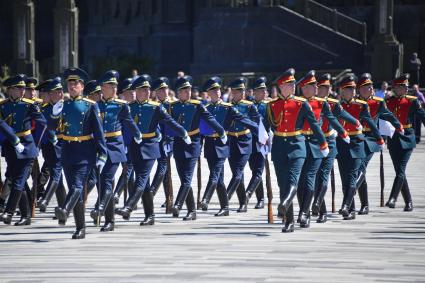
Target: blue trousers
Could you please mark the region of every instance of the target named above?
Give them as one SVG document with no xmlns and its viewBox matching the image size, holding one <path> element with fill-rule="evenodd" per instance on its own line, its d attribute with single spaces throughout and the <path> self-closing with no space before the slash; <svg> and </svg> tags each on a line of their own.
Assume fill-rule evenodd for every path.
<svg viewBox="0 0 425 283">
<path fill-rule="evenodd" d="M 192 180 L 194 171 L 198 157 L 188 158 L 178 158 L 176 155 L 175 158 L 176 166 L 179 177 L 181 184 L 181 186 L 186 186 L 190 187 L 191 185 Z"/>
<path fill-rule="evenodd" d="M 30 175 L 33 163 L 33 159 L 24 159 L 10 158 L 6 158 L 7 166 L 7 176 L 11 183 L 11 189 L 19 191 L 25 191 L 25 184 Z"/>
<path fill-rule="evenodd" d="M 98 194 L 100 198 L 101 197 L 106 193 L 104 192 L 110 192 L 112 195 L 113 189 L 113 184 L 115 177 L 116 172 L 119 166 L 119 163 L 112 163 L 110 159 L 109 157 L 103 169 L 102 170 L 100 177 L 100 181 L 101 185 L 100 192 L 98 190 Z"/>
<path fill-rule="evenodd" d="M 286 156 L 282 156 L 278 163 L 275 159 L 273 162 L 276 174 L 278 184 L 280 191 L 280 198 L 283 199 L 288 195 L 291 186 L 298 186 L 298 182 L 305 159 L 304 157 L 298 158 L 294 158 L 290 159 Z"/>
<path fill-rule="evenodd" d="M 88 177 L 89 171 L 90 170 L 95 167 L 93 164 L 67 164 L 63 166 L 65 176 L 68 186 L 69 190 L 69 194 L 73 194 L 75 190 L 80 193 L 80 200 L 84 200 L 84 186 L 86 183 Z"/>
<path fill-rule="evenodd" d="M 239 155 L 241 154 L 236 154 L 232 155 L 232 153 L 228 159 L 232 174 L 232 180 L 239 181 L 243 182 L 244 177 L 243 172 L 244 174 L 244 169 L 249 159 L 250 155 L 249 154 Z"/>
<path fill-rule="evenodd" d="M 208 159 L 207 159 L 209 170 L 210 171 L 209 178 L 209 183 L 216 183 L 222 185 L 224 185 L 224 166 L 225 158 L 218 158 L 210 159 L 212 158 Z"/>
</svg>

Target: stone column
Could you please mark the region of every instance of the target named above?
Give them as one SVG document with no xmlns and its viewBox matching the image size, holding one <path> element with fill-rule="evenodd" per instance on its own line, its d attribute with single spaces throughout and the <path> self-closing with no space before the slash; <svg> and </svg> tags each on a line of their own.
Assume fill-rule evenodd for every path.
<svg viewBox="0 0 425 283">
<path fill-rule="evenodd" d="M 35 44 L 34 37 L 35 39 L 34 24 L 34 4 L 32 0 L 15 0 L 13 4 L 13 20 L 14 18 L 13 29 L 14 47 L 13 62 L 14 62 L 12 66 L 13 72 L 20 73 L 24 73 L 31 76 L 36 76 L 38 72 L 38 65 L 35 59 Z"/>
<path fill-rule="evenodd" d="M 69 67 L 78 67 L 78 9 L 75 4 L 75 0 L 57 0 L 54 12 L 54 73 L 61 73 L 65 69 Z"/>
<path fill-rule="evenodd" d="M 403 45 L 398 42 L 393 32 L 393 24 L 394 0 L 377 0 L 375 3 L 375 32 L 371 40 L 368 45 L 368 53 L 370 65 L 370 70 L 373 76 L 375 82 L 379 83 L 384 80 L 392 80 L 396 74 L 403 72 Z"/>
</svg>

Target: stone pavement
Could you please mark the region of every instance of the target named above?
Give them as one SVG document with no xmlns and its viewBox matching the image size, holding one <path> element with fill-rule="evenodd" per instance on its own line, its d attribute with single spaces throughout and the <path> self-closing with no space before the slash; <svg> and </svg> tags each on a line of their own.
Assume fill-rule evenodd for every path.
<svg viewBox="0 0 425 283">
<path fill-rule="evenodd" d="M 338 214 L 330 214 L 330 221 L 324 224 L 317 224 L 313 221 L 310 229 L 298 229 L 292 234 L 281 234 L 281 222 L 275 217 L 275 224 L 267 224 L 267 210 L 254 210 L 255 196 L 251 201 L 249 213 L 241 214 L 236 213 L 237 199 L 235 195 L 231 203 L 231 216 L 219 218 L 212 216 L 218 210 L 218 201 L 215 195 L 208 212 L 198 212 L 198 220 L 188 223 L 165 214 L 160 205 L 164 200 L 162 188 L 155 199 L 156 225 L 152 227 L 140 227 L 139 223 L 143 216 L 141 205 L 128 222 L 118 217 L 116 231 L 102 234 L 90 221 L 89 212 L 95 201 L 96 193 L 90 194 L 86 216 L 88 226 L 86 240 L 70 240 L 74 228 L 72 215 L 67 226 L 61 227 L 52 218 L 55 201 L 45 214 L 37 214 L 32 225 L 22 228 L 0 224 L 0 282 L 231 282 L 425 282 L 425 211 L 424 172 L 425 144 L 420 144 L 414 152 L 408 167 L 408 178 L 413 196 L 415 210 L 410 213 L 402 212 L 404 204 L 400 195 L 396 209 L 379 208 L 379 154 L 371 161 L 367 175 L 370 194 L 371 213 L 366 216 L 359 216 L 353 221 L 343 221 Z M 387 198 L 392 185 L 394 174 L 389 154 L 385 151 L 385 193 Z M 278 202 L 278 189 L 275 178 L 271 177 L 274 193 L 274 213 Z M 341 202 L 339 174 L 336 169 L 337 193 L 337 209 Z M 207 184 L 207 164 L 202 159 L 203 186 Z M 173 171 L 174 189 L 178 188 L 177 174 Z M 226 166 L 226 183 L 230 178 L 230 170 Z M 245 177 L 246 184 L 251 173 L 247 170 Z M 329 192 L 326 198 L 327 205 L 331 204 Z M 196 187 L 196 174 L 192 184 Z"/>
</svg>

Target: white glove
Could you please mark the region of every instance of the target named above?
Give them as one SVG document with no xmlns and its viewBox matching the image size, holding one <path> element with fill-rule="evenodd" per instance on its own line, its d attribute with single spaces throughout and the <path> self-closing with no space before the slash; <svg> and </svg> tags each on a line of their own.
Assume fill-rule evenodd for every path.
<svg viewBox="0 0 425 283">
<path fill-rule="evenodd" d="M 15 148 L 18 153 L 22 153 L 23 152 L 25 148 L 23 144 L 22 146 L 22 143 L 19 142 L 15 147 Z"/>
<path fill-rule="evenodd" d="M 96 163 L 96 167 L 99 168 L 99 172 L 101 173 L 105 165 L 105 161 L 104 161 L 100 159 L 98 159 Z"/>
<path fill-rule="evenodd" d="M 224 144 L 226 144 L 228 139 L 226 134 L 224 132 L 223 136 L 220 137 L 221 142 Z"/>
<path fill-rule="evenodd" d="M 321 154 L 322 153 L 324 157 L 327 157 L 329 153 L 329 147 L 325 147 L 327 148 L 321 150 Z"/>
<path fill-rule="evenodd" d="M 405 131 L 403 128 L 399 133 L 402 135 L 404 135 Z"/>
<path fill-rule="evenodd" d="M 337 132 L 334 130 L 332 130 L 332 132 L 331 137 L 335 139 L 337 136 Z"/>
<path fill-rule="evenodd" d="M 342 138 L 344 142 L 346 142 L 348 145 L 350 142 L 350 137 L 348 135 L 344 138 Z"/>
<path fill-rule="evenodd" d="M 379 145 L 379 147 L 380 151 L 384 151 L 385 149 L 385 144 L 383 144 Z"/>
<path fill-rule="evenodd" d="M 57 139 L 52 142 L 52 143 L 54 146 L 57 145 L 58 141 Z"/>
<path fill-rule="evenodd" d="M 54 104 L 52 108 L 52 112 L 53 116 L 57 116 L 58 115 L 62 112 L 63 108 L 64 105 L 62 101 L 60 101 L 55 104 Z"/>
<path fill-rule="evenodd" d="M 170 154 L 171 150 L 171 145 L 168 143 L 164 143 L 164 152 L 168 155 L 169 152 Z"/>
<path fill-rule="evenodd" d="M 139 137 L 134 137 L 134 141 L 138 144 L 140 144 L 142 141 L 141 135 L 139 139 Z"/>
<path fill-rule="evenodd" d="M 190 145 L 192 143 L 191 139 L 189 135 L 185 135 L 187 136 L 183 137 L 184 142 L 188 145 Z"/>
<path fill-rule="evenodd" d="M 362 131 L 363 129 L 362 125 L 360 123 L 359 126 L 356 128 L 358 131 Z"/>
</svg>

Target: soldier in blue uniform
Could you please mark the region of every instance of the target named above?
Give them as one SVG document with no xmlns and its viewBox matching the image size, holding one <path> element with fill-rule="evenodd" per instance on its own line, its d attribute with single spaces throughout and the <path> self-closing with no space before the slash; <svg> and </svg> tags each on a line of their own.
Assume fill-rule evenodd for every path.
<svg viewBox="0 0 425 283">
<path fill-rule="evenodd" d="M 404 133 L 403 127 L 394 115 L 387 108 L 384 99 L 374 96 L 374 89 L 371 75 L 368 73 L 363 73 L 358 80 L 358 85 L 359 99 L 367 102 L 369 107 L 370 114 L 375 123 L 378 124 L 379 119 L 386 120 L 392 124 L 399 133 Z M 375 152 L 379 152 L 380 149 L 376 142 L 376 138 L 371 134 L 371 130 L 364 124 L 363 131 L 365 139 L 365 152 L 366 156 L 362 161 L 359 174 L 356 185 L 361 203 L 361 207 L 357 214 L 361 215 L 368 214 L 369 210 L 368 194 L 366 178 L 366 170 L 369 162 L 372 158 Z"/>
<path fill-rule="evenodd" d="M 170 103 L 168 112 L 178 123 L 184 127 L 190 137 L 189 139 L 179 137 L 175 137 L 173 149 L 177 169 L 181 184 L 174 205 L 172 209 L 173 217 L 178 217 L 183 204 L 186 201 L 188 212 L 186 216 L 183 220 L 196 220 L 195 202 L 193 192 L 191 185 L 194 170 L 197 160 L 201 153 L 201 139 L 199 126 L 201 119 L 211 127 L 226 144 L 227 137 L 223 128 L 214 118 L 208 110 L 197 100 L 190 100 L 191 95 L 192 79 L 189 75 L 177 79 L 175 86 L 177 92 L 178 100 Z"/>
<path fill-rule="evenodd" d="M 229 144 L 221 140 L 216 132 L 208 129 L 210 131 L 203 133 L 205 139 L 204 152 L 204 156 L 207 160 L 210 173 L 208 182 L 201 204 L 202 210 L 206 211 L 211 198 L 216 189 L 220 203 L 220 211 L 214 215 L 217 216 L 229 216 L 229 211 L 228 198 L 224 181 L 224 163 L 230 154 Z M 211 113 L 219 124 L 223 126 L 225 130 L 229 129 L 232 123 L 237 122 L 255 132 L 258 130 L 257 124 L 241 113 L 234 107 L 230 103 L 226 103 L 221 100 L 221 78 L 215 76 L 206 81 L 203 87 L 204 91 L 208 92 L 211 102 L 206 105 L 206 109 Z"/>
<path fill-rule="evenodd" d="M 10 193 L 4 213 L 0 215 L 0 220 L 6 224 L 10 224 L 18 203 L 21 214 L 21 220 L 14 225 L 29 225 L 31 222 L 30 208 L 27 194 L 24 190 L 25 184 L 29 176 L 34 158 L 38 156 L 38 150 L 31 133 L 32 121 L 35 121 L 41 125 L 46 125 L 46 121 L 40 110 L 33 100 L 23 98 L 26 84 L 25 85 L 26 75 L 19 74 L 6 80 L 3 84 L 7 89 L 7 93 L 9 98 L 0 102 L 0 118 L 3 131 L 7 138 L 2 145 L 2 154 L 5 158 L 7 163 L 7 168 L 6 175 L 10 181 Z M 4 131 L 5 127 L 4 123 L 7 123 L 14 131 Z M 14 132 L 14 135 L 10 135 Z"/>
<path fill-rule="evenodd" d="M 246 190 L 246 203 L 248 203 L 251 197 L 255 192 L 257 200 L 257 204 L 255 205 L 255 209 L 260 209 L 264 208 L 264 190 L 262 176 L 264 170 L 267 151 L 268 149 L 264 145 L 260 144 L 258 140 L 258 136 L 254 135 L 252 139 L 252 152 L 249 158 L 249 165 L 252 172 L 252 176 L 250 181 Z M 267 93 L 267 87 L 266 83 L 267 81 L 265 77 L 260 77 L 252 83 L 253 97 L 253 102 L 261 116 L 262 123 L 266 126 L 265 130 L 268 131 L 270 130 L 270 126 L 267 122 L 266 115 L 266 111 L 268 102 L 265 98 Z"/>
<path fill-rule="evenodd" d="M 172 181 L 167 179 L 168 161 L 172 155 L 172 150 L 174 138 L 170 136 L 166 133 L 164 125 L 160 125 L 162 138 L 160 142 L 160 147 L 161 157 L 157 159 L 157 166 L 155 174 L 152 181 L 150 185 L 151 190 L 155 196 L 158 191 L 161 184 L 163 184 L 166 201 L 168 199 L 171 192 L 169 190 L 169 182 Z M 169 109 L 170 102 L 168 97 L 169 87 L 169 82 L 168 78 L 164 77 L 160 77 L 152 82 L 152 88 L 158 101 L 165 109 Z M 163 204 L 164 208 L 167 202 L 167 201 Z"/>
<path fill-rule="evenodd" d="M 130 215 L 138 201 L 142 197 L 145 214 L 145 219 L 139 224 L 143 226 L 150 225 L 154 225 L 154 216 L 153 193 L 150 189 L 148 182 L 151 171 L 156 159 L 160 158 L 160 146 L 159 142 L 160 138 L 159 123 L 164 123 L 173 130 L 176 134 L 189 140 L 186 130 L 175 121 L 171 117 L 160 103 L 150 100 L 151 77 L 145 74 L 134 80 L 131 88 L 136 91 L 136 101 L 130 104 L 131 115 L 138 128 L 142 134 L 142 143 L 131 142 L 129 149 L 136 176 L 134 193 L 130 197 L 123 208 L 117 209 L 116 213 L 120 215 L 125 219 L 129 219 Z"/>
<path fill-rule="evenodd" d="M 415 116 L 424 123 L 425 121 L 425 112 L 418 101 L 416 96 L 407 95 L 409 82 L 409 74 L 403 74 L 393 80 L 393 88 L 395 95 L 387 99 L 386 101 L 388 109 L 393 113 L 403 126 L 404 132 L 398 131 L 392 137 L 388 139 L 388 148 L 396 175 L 388 202 L 385 205 L 391 208 L 394 208 L 399 194 L 401 190 L 405 203 L 404 211 L 413 211 L 413 203 L 406 175 L 406 167 L 414 148 L 416 147 L 415 133 L 412 127 Z"/>
<path fill-rule="evenodd" d="M 141 133 L 131 117 L 130 113 L 130 109 L 126 101 L 116 98 L 117 88 L 119 76 L 118 72 L 114 70 L 109 70 L 98 80 L 102 93 L 102 99 L 97 103 L 99 108 L 100 114 L 108 151 L 108 157 L 105 165 L 100 175 L 100 185 L 98 197 L 98 206 L 91 211 L 91 217 L 95 220 L 105 214 L 105 223 L 101 230 L 105 232 L 114 230 L 114 224 L 115 202 L 111 201 L 113 194 L 113 183 L 115 175 L 120 163 L 126 161 L 126 153 L 122 134 L 124 124 L 126 129 L 137 143 L 142 143 L 142 137 Z"/>
<path fill-rule="evenodd" d="M 323 119 L 322 122 L 322 129 L 327 141 L 329 149 L 329 154 L 324 158 L 322 160 L 316 179 L 315 196 L 312 207 L 312 215 L 318 215 L 316 222 L 319 223 L 325 223 L 327 220 L 327 211 L 324 199 L 328 186 L 329 175 L 333 167 L 334 161 L 337 155 L 336 141 L 337 133 L 327 119 Z M 318 86 L 318 91 L 317 96 L 323 99 L 328 103 L 333 115 L 337 118 L 357 126 L 357 130 L 362 128 L 360 122 L 343 109 L 338 100 L 329 97 L 331 90 L 331 75 L 327 73 L 320 77 L 317 84 Z"/>
<path fill-rule="evenodd" d="M 274 131 L 271 155 L 274 165 L 278 183 L 280 190 L 280 202 L 278 208 L 278 214 L 284 218 L 284 225 L 282 232 L 294 232 L 294 224 L 293 199 L 297 193 L 298 183 L 306 155 L 306 151 L 305 138 L 302 133 L 302 129 L 306 119 L 311 129 L 317 138 L 321 153 L 325 155 L 328 150 L 328 146 L 325 138 L 315 117 L 311 107 L 306 99 L 294 96 L 295 90 L 295 70 L 291 68 L 277 79 L 277 85 L 280 91 L 277 98 L 269 102 L 267 106 L 267 113 L 268 121 Z"/>
<path fill-rule="evenodd" d="M 257 134 L 257 132 L 252 133 L 250 129 L 243 124 L 237 121 L 233 121 L 228 129 L 230 151 L 230 155 L 228 160 L 232 173 L 232 177 L 227 188 L 229 201 L 236 190 L 239 202 L 239 207 L 236 212 L 247 212 L 247 202 L 245 189 L 243 172 L 245 167 L 252 152 L 252 136 Z M 261 117 L 255 105 L 251 102 L 243 99 L 245 94 L 246 86 L 246 78 L 240 77 L 231 82 L 229 86 L 231 89 L 233 99 L 231 104 L 241 113 L 247 116 L 258 125 L 260 121 Z M 250 190 L 254 187 L 259 184 L 253 184 Z"/>
<path fill-rule="evenodd" d="M 122 163 L 122 172 L 117 182 L 116 187 L 114 193 L 114 198 L 115 204 L 119 204 L 119 199 L 123 191 L 127 188 L 129 195 L 132 195 L 134 190 L 134 168 L 131 161 L 130 153 L 129 148 L 130 144 L 133 139 L 128 130 L 123 130 L 123 139 L 126 150 L 126 155 L 127 159 L 126 162 Z M 126 78 L 118 83 L 118 94 L 121 100 L 125 100 L 128 104 L 135 102 L 135 91 L 131 87 L 133 80 L 132 78 Z"/>
<path fill-rule="evenodd" d="M 84 70 L 77 68 L 70 68 L 64 71 L 64 77 L 67 82 L 68 91 L 70 95 L 70 99 L 63 102 L 61 101 L 55 104 L 52 109 L 52 122 L 50 127 L 55 129 L 59 126 L 63 142 L 61 155 L 63 168 L 69 189 L 65 204 L 61 207 L 55 209 L 55 214 L 61 224 L 65 223 L 72 209 L 74 216 L 76 226 L 76 230 L 72 236 L 72 239 L 80 239 L 85 238 L 85 225 L 84 186 L 88 176 L 88 173 L 95 163 L 101 171 L 107 160 L 107 149 L 102 127 L 99 110 L 95 102 L 82 96 L 84 88 L 84 84 L 88 81 L 88 75 Z"/>
<path fill-rule="evenodd" d="M 43 197 L 39 201 L 39 207 L 41 212 L 45 212 L 48 205 L 54 193 L 56 193 L 58 207 L 62 207 L 64 205 L 66 194 L 65 188 L 63 183 L 61 157 L 62 145 L 62 140 L 58 140 L 57 133 L 55 133 L 50 139 L 46 134 L 41 140 L 41 144 L 42 154 L 49 172 L 50 179 Z M 43 90 L 49 94 L 49 102 L 42 105 L 42 112 L 48 122 L 51 118 L 53 105 L 60 101 L 63 96 L 63 89 L 60 76 L 50 80 Z"/>
<path fill-rule="evenodd" d="M 359 130 L 357 125 L 349 124 L 343 122 L 342 125 L 350 137 L 350 143 L 348 144 L 339 137 L 337 139 L 337 146 L 338 154 L 337 158 L 341 179 L 344 197 L 341 212 L 345 220 L 350 220 L 355 219 L 355 207 L 354 196 L 356 192 L 356 182 L 362 161 L 366 156 L 364 146 L 364 136 L 361 130 Z M 339 86 L 341 98 L 341 106 L 355 118 L 361 122 L 367 125 L 375 139 L 377 145 L 381 150 L 384 142 L 376 125 L 370 115 L 368 103 L 354 98 L 356 87 L 355 79 L 353 75 L 346 75 L 341 81 Z"/>
</svg>

